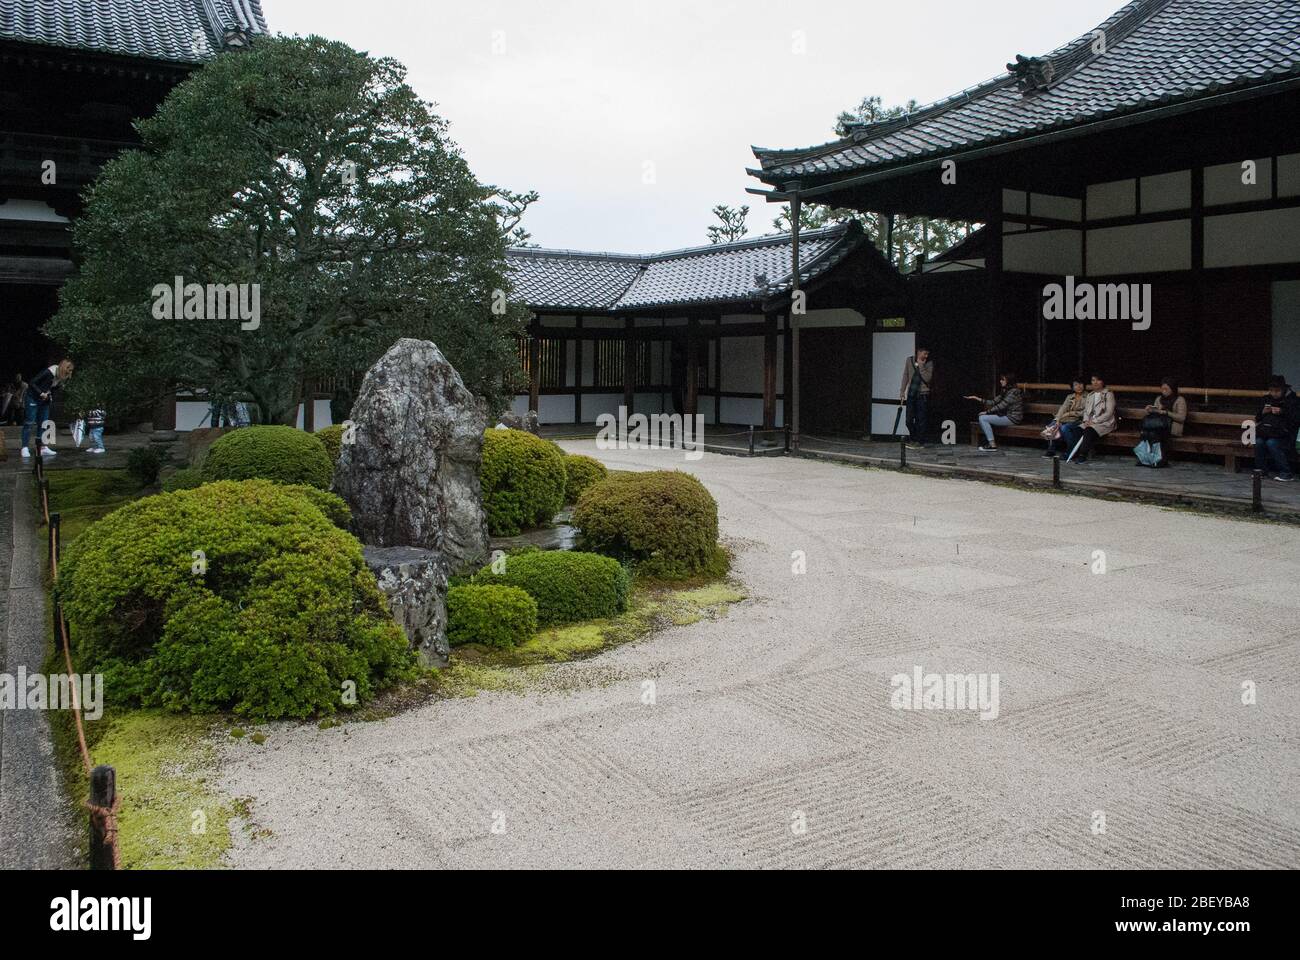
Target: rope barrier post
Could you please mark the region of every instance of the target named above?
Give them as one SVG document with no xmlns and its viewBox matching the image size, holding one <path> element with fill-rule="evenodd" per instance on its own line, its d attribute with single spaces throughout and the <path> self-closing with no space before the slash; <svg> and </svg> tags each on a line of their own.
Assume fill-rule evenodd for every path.
<svg viewBox="0 0 1300 960">
<path fill-rule="evenodd" d="M 1053 480 L 1052 478 L 1053 487 L 1058 489 L 1062 487 L 1060 474 L 1061 462 L 1059 455 L 1053 455 Z"/>
<path fill-rule="evenodd" d="M 748 442 L 748 453 L 750 457 L 754 456 L 755 450 L 755 430 L 753 425 L 749 425 Z"/>
<path fill-rule="evenodd" d="M 103 765 L 94 767 L 90 775 L 90 870 L 116 870 L 116 805 L 115 770 L 112 766 Z"/>
<path fill-rule="evenodd" d="M 899 443 L 900 455 L 900 470 L 907 470 L 907 446 L 905 440 Z"/>
<path fill-rule="evenodd" d="M 1262 490 L 1263 472 L 1259 470 L 1254 470 L 1253 475 L 1252 510 L 1256 513 L 1263 513 L 1262 494 Z"/>
<path fill-rule="evenodd" d="M 50 514 L 48 528 L 48 539 L 49 561 L 52 577 L 57 579 L 57 567 L 60 551 L 60 545 L 59 540 L 61 516 L 58 512 Z"/>
<path fill-rule="evenodd" d="M 791 430 L 789 424 L 786 424 L 783 431 L 784 435 L 784 451 L 788 454 L 791 450 Z"/>
</svg>

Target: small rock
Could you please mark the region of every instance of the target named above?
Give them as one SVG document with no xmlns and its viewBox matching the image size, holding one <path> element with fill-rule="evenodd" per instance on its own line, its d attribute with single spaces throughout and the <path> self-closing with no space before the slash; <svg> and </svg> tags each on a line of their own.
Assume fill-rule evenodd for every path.
<svg viewBox="0 0 1300 960">
<path fill-rule="evenodd" d="M 438 551 L 409 547 L 387 547 L 365 546 L 364 555 L 381 591 L 388 599 L 393 618 L 402 628 L 425 666 L 445 667 L 448 663 L 449 645 L 446 630 L 447 563 Z"/>
</svg>

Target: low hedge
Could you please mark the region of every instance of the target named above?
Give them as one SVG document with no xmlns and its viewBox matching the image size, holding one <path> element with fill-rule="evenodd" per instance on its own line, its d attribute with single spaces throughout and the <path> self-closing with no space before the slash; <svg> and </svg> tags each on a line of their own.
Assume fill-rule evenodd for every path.
<svg viewBox="0 0 1300 960">
<path fill-rule="evenodd" d="M 489 429 L 484 435 L 482 464 L 480 477 L 483 504 L 491 534 L 495 536 L 516 536 L 524 530 L 548 524 L 564 504 L 566 477 L 564 455 L 556 445 L 524 431 L 509 429 Z"/>
<path fill-rule="evenodd" d="M 726 568 L 725 556 L 718 545 L 717 502 L 698 479 L 680 471 L 653 471 L 619 475 L 591 486 L 578 501 L 571 521 L 580 531 L 582 546 L 635 565 L 640 573 L 662 580 L 681 580 L 705 574 L 720 575 Z"/>
<path fill-rule="evenodd" d="M 323 513 L 332 524 L 342 530 L 349 530 L 352 517 L 350 506 L 341 497 L 331 492 L 304 485 L 286 485 L 284 489 L 304 498 Z"/>
<path fill-rule="evenodd" d="M 538 604 L 525 590 L 505 585 L 471 584 L 451 587 L 447 594 L 448 639 L 451 646 L 475 643 L 497 648 L 511 648 L 528 641 L 538 629 Z"/>
<path fill-rule="evenodd" d="M 528 593 L 537 603 L 539 625 L 546 626 L 609 617 L 626 609 L 629 583 L 626 570 L 615 560 L 594 554 L 568 551 L 540 551 L 507 556 L 502 573 L 494 573 L 489 565 L 473 578 L 476 584 L 516 586 Z"/>
<path fill-rule="evenodd" d="M 570 504 L 575 503 L 584 491 L 593 484 L 607 478 L 608 471 L 604 464 L 591 457 L 575 454 L 566 454 L 564 460 L 566 475 L 565 502 Z"/>
<path fill-rule="evenodd" d="M 332 464 L 337 465 L 341 450 L 344 428 L 343 424 L 334 424 L 317 431 L 314 435 L 324 446 Z"/>
<path fill-rule="evenodd" d="M 203 482 L 201 474 L 197 469 L 189 468 L 181 468 L 170 474 L 162 483 L 162 491 L 171 492 L 178 490 L 191 489 L 200 486 Z"/>
<path fill-rule="evenodd" d="M 331 485 L 333 466 L 324 445 L 316 436 L 288 426 L 252 426 L 231 431 L 222 436 L 211 445 L 202 464 L 203 481 L 264 479 L 284 484 L 302 484 L 325 490 Z"/>
<path fill-rule="evenodd" d="M 415 657 L 403 633 L 392 620 L 356 539 L 333 524 L 301 491 L 263 480 L 215 482 L 131 502 L 89 527 L 66 550 L 56 591 L 69 621 L 75 660 L 85 673 L 102 673 L 115 702 L 198 712 L 229 710 L 258 719 L 303 717 L 352 705 L 343 695 L 353 688 L 359 703 L 386 684 L 415 675 Z"/>
</svg>

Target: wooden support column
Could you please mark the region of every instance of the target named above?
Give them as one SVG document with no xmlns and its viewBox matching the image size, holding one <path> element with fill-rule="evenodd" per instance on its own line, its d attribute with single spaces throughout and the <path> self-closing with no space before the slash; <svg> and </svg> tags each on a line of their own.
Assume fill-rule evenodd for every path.
<svg viewBox="0 0 1300 960">
<path fill-rule="evenodd" d="M 306 379 L 303 385 L 303 419 L 304 431 L 308 433 L 316 433 L 315 412 L 315 404 L 316 384 L 314 380 Z"/>
<path fill-rule="evenodd" d="M 722 349 L 723 339 L 721 335 L 722 321 L 721 314 L 715 314 L 714 319 L 714 340 L 715 344 L 714 357 L 714 374 L 713 378 L 715 425 L 720 425 L 722 421 L 721 413 L 722 369 Z"/>
<path fill-rule="evenodd" d="M 634 410 L 635 377 L 636 371 L 635 361 L 636 357 L 635 322 L 634 317 L 629 317 L 625 319 L 624 362 L 624 405 L 630 418 Z"/>
<path fill-rule="evenodd" d="M 800 185 L 796 182 L 788 186 L 793 187 L 791 207 L 792 245 L 792 305 L 798 298 L 801 282 L 800 241 L 801 197 L 798 191 Z M 796 328 L 793 333 L 792 348 L 793 377 L 788 389 L 791 394 L 792 417 L 791 424 L 791 442 L 794 449 L 798 451 L 800 434 L 799 355 L 799 332 Z M 793 306 L 790 317 L 794 316 Z"/>
<path fill-rule="evenodd" d="M 791 326 L 791 316 L 788 312 L 784 317 L 783 346 L 783 374 L 782 397 L 783 423 L 788 429 L 792 422 L 792 402 L 793 364 Z"/>
<path fill-rule="evenodd" d="M 763 366 L 763 430 L 775 429 L 777 367 L 776 362 L 777 316 L 769 312 L 765 317 L 765 324 Z"/>
<path fill-rule="evenodd" d="M 580 335 L 575 342 L 574 381 L 574 421 L 576 425 L 582 423 L 583 352 L 583 341 Z M 579 314 L 575 319 L 575 325 L 580 334 L 583 326 L 583 316 Z"/>
<path fill-rule="evenodd" d="M 535 319 L 529 327 L 528 359 L 529 371 L 529 411 L 538 411 L 540 394 L 540 327 Z"/>
<path fill-rule="evenodd" d="M 688 321 L 686 345 L 687 356 L 686 371 L 686 381 L 684 393 L 685 409 L 684 413 L 694 417 L 698 412 L 698 393 L 699 371 L 698 353 L 699 343 L 698 335 L 699 321 L 698 317 L 690 317 Z"/>
</svg>

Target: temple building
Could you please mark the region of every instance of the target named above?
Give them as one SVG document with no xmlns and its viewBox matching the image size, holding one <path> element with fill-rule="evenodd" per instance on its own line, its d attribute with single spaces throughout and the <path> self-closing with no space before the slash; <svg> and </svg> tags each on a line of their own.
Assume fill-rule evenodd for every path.
<svg viewBox="0 0 1300 960">
<path fill-rule="evenodd" d="M 800 149 L 756 149 L 758 192 L 773 202 L 822 205 L 873 214 L 945 218 L 987 225 L 958 248 L 906 275 L 906 330 L 933 347 L 939 373 L 940 415 L 962 419 L 962 394 L 988 395 L 998 371 L 1014 370 L 1026 381 L 1066 383 L 1076 371 L 1101 373 L 1111 384 L 1151 385 L 1168 375 L 1210 397 L 1261 388 L 1274 371 L 1300 382 L 1300 0 L 1135 0 L 1089 33 L 1041 56 L 1017 56 L 994 78 L 898 118 L 857 125 L 842 140 Z M 872 342 L 845 334 L 840 345 L 863 370 L 873 367 Z M 897 372 L 886 369 L 889 380 L 872 388 L 878 398 L 897 390 Z M 814 404 L 805 373 L 803 407 Z"/>
<path fill-rule="evenodd" d="M 73 270 L 70 225 L 82 210 L 82 193 L 109 159 L 138 144 L 132 121 L 152 114 L 170 90 L 196 67 L 220 52 L 243 47 L 268 29 L 258 0 L 97 0 L 0 0 L 0 345 L 0 378 L 7 380 L 20 371 L 26 377 L 56 357 L 40 330 L 57 309 L 57 289 Z"/>
<path fill-rule="evenodd" d="M 782 429 L 789 422 L 792 388 L 804 371 L 803 397 L 819 397 L 812 424 L 822 430 L 860 422 L 869 405 L 868 372 L 846 361 L 841 343 L 865 344 L 874 329 L 900 318 L 905 305 L 903 280 L 854 222 L 802 233 L 796 286 L 793 237 L 783 234 L 642 256 L 521 248 L 508 251 L 514 299 L 529 306 L 534 318 L 519 348 L 530 391 L 515 398 L 515 411 L 536 410 L 542 424 L 590 424 L 624 406 L 630 414 L 682 413 L 703 415 L 705 424 Z"/>
</svg>

